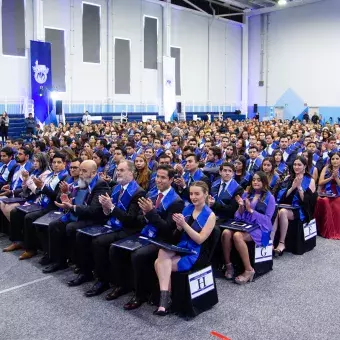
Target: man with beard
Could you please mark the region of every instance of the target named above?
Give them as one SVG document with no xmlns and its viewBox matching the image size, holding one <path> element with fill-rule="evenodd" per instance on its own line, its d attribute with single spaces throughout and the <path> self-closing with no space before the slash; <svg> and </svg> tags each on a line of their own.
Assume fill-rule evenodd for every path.
<svg viewBox="0 0 340 340">
<path fill-rule="evenodd" d="M 107 220 L 104 224 L 110 226 L 114 232 L 108 234 L 100 235 L 94 238 L 83 233 L 78 233 L 76 242 L 77 256 L 80 259 L 78 264 L 82 274 L 85 277 L 92 277 L 93 269 L 97 279 L 91 289 L 86 292 L 85 296 L 90 297 L 95 296 L 100 294 L 109 288 L 109 283 L 113 283 L 110 267 L 109 256 L 109 250 L 111 243 L 137 233 L 142 229 L 144 223 L 138 222 L 138 216 L 140 212 L 140 208 L 138 202 L 141 197 L 145 197 L 146 193 L 137 183 L 134 179 L 135 167 L 131 161 L 121 160 L 117 167 L 117 184 L 113 189 L 111 197 L 108 194 L 98 197 Z"/>
<path fill-rule="evenodd" d="M 80 164 L 78 185 L 78 189 L 74 197 L 69 198 L 65 196 L 61 196 L 61 203 L 55 202 L 58 207 L 68 211 L 60 220 L 54 221 L 49 224 L 49 233 L 50 245 L 49 254 L 52 264 L 42 270 L 45 273 L 51 273 L 66 267 L 67 254 L 74 252 L 75 239 L 77 230 L 93 224 L 102 222 L 104 218 L 101 205 L 99 202 L 99 196 L 109 192 L 109 185 L 97 175 L 97 166 L 93 160 L 86 160 Z"/>
</svg>

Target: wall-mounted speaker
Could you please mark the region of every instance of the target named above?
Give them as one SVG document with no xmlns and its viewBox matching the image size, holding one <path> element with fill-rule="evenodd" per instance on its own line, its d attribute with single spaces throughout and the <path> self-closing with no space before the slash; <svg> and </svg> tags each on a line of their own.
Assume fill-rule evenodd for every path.
<svg viewBox="0 0 340 340">
<path fill-rule="evenodd" d="M 61 115 L 62 113 L 62 100 L 56 100 L 56 113 L 57 115 Z"/>
<path fill-rule="evenodd" d="M 181 102 L 177 102 L 176 106 L 177 110 L 177 113 L 182 113 L 182 103 Z"/>
</svg>

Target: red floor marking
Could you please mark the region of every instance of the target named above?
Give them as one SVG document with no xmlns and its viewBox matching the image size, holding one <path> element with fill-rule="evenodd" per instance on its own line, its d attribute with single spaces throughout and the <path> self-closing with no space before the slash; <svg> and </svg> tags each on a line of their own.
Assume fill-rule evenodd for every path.
<svg viewBox="0 0 340 340">
<path fill-rule="evenodd" d="M 210 334 L 223 340 L 232 340 L 226 336 L 214 331 L 210 331 L 212 332 Z"/>
</svg>

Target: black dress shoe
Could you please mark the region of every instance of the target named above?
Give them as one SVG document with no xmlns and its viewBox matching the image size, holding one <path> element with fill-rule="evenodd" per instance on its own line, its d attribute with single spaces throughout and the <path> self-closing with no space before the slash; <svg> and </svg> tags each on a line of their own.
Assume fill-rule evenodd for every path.
<svg viewBox="0 0 340 340">
<path fill-rule="evenodd" d="M 67 264 L 53 263 L 43 269 L 42 272 L 46 274 L 55 272 L 59 270 L 63 270 L 67 268 L 68 268 L 68 266 Z"/>
<path fill-rule="evenodd" d="M 73 287 L 78 286 L 84 283 L 89 282 L 93 280 L 93 276 L 91 275 L 79 274 L 75 279 L 71 280 L 68 282 L 68 286 Z"/>
<path fill-rule="evenodd" d="M 122 287 L 113 287 L 112 291 L 108 294 L 106 295 L 105 299 L 108 301 L 114 300 L 127 293 L 128 291 Z"/>
<path fill-rule="evenodd" d="M 46 266 L 52 262 L 50 260 L 48 254 L 44 254 L 42 258 L 38 261 L 39 264 L 43 266 Z"/>
<path fill-rule="evenodd" d="M 92 287 L 90 290 L 85 293 L 86 298 L 87 297 L 91 297 L 96 296 L 101 294 L 105 291 L 109 289 L 109 285 L 110 284 L 106 283 L 100 281 L 97 281 Z"/>
<path fill-rule="evenodd" d="M 127 310 L 133 310 L 138 308 L 143 304 L 144 300 L 139 298 L 135 296 L 133 296 L 131 300 L 128 303 L 124 305 L 124 309 Z"/>
</svg>

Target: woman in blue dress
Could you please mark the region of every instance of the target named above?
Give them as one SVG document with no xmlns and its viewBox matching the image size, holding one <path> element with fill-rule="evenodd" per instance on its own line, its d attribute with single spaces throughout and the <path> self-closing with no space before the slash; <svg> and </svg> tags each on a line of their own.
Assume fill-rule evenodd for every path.
<svg viewBox="0 0 340 340">
<path fill-rule="evenodd" d="M 159 251 L 158 257 L 155 263 L 155 269 L 158 277 L 160 288 L 160 300 L 158 309 L 153 314 L 163 316 L 167 314 L 171 303 L 170 294 L 171 272 L 176 271 L 181 272 L 190 270 L 196 262 L 206 262 L 209 256 L 208 251 L 208 247 L 205 247 L 203 243 L 208 239 L 215 225 L 216 219 L 215 215 L 207 204 L 209 189 L 206 183 L 202 181 L 197 181 L 190 185 L 190 199 L 192 203 L 184 209 L 182 214 L 173 214 L 173 220 L 176 222 L 177 230 L 182 232 L 180 241 L 177 246 L 195 251 L 195 254 L 181 256 L 173 252 L 161 249 Z"/>
</svg>

